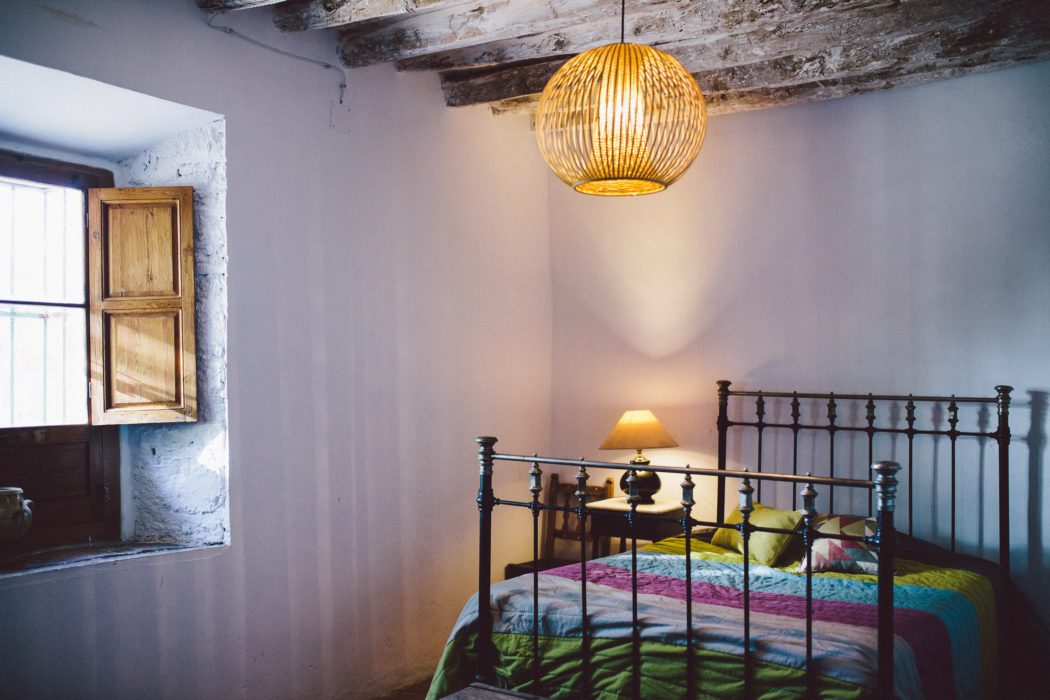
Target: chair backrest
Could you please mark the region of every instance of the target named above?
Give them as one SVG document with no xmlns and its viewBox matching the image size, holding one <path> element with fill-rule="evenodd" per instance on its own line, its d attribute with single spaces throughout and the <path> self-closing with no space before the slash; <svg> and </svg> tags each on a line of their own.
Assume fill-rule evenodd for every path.
<svg viewBox="0 0 1050 700">
<path fill-rule="evenodd" d="M 542 559 L 553 559 L 556 539 L 579 541 L 584 537 L 577 514 L 571 512 L 545 511 L 544 532 Z M 571 508 L 578 508 L 578 499 L 575 494 L 576 490 L 576 482 L 560 483 L 557 473 L 552 474 L 548 482 L 545 504 Z M 591 502 L 612 497 L 614 492 L 612 478 L 605 480 L 604 484 L 587 486 L 587 501 Z"/>
</svg>

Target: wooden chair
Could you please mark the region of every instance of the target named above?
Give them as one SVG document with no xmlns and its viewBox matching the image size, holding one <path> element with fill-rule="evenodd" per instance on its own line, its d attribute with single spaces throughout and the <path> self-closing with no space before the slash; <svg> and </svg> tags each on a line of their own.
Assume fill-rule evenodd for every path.
<svg viewBox="0 0 1050 700">
<path fill-rule="evenodd" d="M 541 535 L 540 559 L 516 564 L 508 564 L 505 568 L 505 578 L 510 578 L 532 572 L 535 568 L 540 571 L 577 562 L 578 559 L 556 558 L 556 540 L 564 540 L 578 542 L 583 538 L 578 517 L 572 512 L 544 511 L 542 518 Z M 579 505 L 575 494 L 576 488 L 575 482 L 561 483 L 557 474 L 551 474 L 543 499 L 546 505 L 575 508 Z M 612 479 L 606 479 L 603 485 L 587 486 L 587 502 L 611 498 L 614 491 Z M 592 558 L 594 554 L 593 549 L 589 552 Z M 608 550 L 607 542 L 604 549 Z"/>
</svg>

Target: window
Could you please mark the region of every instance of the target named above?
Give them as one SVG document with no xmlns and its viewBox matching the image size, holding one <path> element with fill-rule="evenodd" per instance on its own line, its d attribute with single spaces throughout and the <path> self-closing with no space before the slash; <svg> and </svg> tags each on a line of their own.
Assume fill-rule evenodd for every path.
<svg viewBox="0 0 1050 700">
<path fill-rule="evenodd" d="M 77 189 L 0 176 L 0 358 L 6 359 L 0 367 L 0 428 L 87 423 L 87 301 L 85 295 L 86 249 L 84 231 L 84 193 Z"/>
<path fill-rule="evenodd" d="M 188 187 L 115 189 L 111 172 L 0 151 L 0 484 L 20 486 L 34 503 L 34 522 L 25 546 L 31 548 L 119 538 L 119 440 L 115 424 L 196 421 L 196 382 L 192 189 Z"/>
</svg>

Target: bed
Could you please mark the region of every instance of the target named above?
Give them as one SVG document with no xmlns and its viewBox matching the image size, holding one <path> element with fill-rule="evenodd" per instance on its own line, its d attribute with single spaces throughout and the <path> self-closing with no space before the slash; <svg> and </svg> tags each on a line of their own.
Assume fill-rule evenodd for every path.
<svg viewBox="0 0 1050 700">
<path fill-rule="evenodd" d="M 481 467 L 479 593 L 468 602 L 454 625 L 427 698 L 440 698 L 474 681 L 551 698 L 831 697 L 974 698 L 998 696 L 1000 628 L 1009 568 L 1007 488 L 1010 387 L 997 387 L 995 397 L 848 395 L 731 390 L 729 381 L 719 381 L 718 464 L 714 469 L 649 467 L 665 476 L 665 491 L 681 494 L 681 535 L 643 547 L 634 539 L 628 552 L 589 561 L 584 541 L 578 563 L 493 584 L 488 578 L 491 561 L 491 513 L 498 505 L 532 509 L 534 527 L 545 506 L 539 503 L 541 465 L 576 468 L 577 483 L 586 486 L 589 468 L 612 466 L 604 462 L 496 454 L 494 438 L 478 438 Z M 999 488 L 997 563 L 957 551 L 957 516 L 976 507 L 957 486 L 962 440 L 978 443 L 979 467 L 994 473 Z M 493 464 L 499 461 L 532 463 L 532 500 L 501 500 L 492 491 Z M 949 482 L 916 499 L 914 472 L 928 468 L 918 440 L 944 440 L 948 448 L 945 469 Z M 951 516 L 942 547 L 911 536 L 914 514 L 936 502 Z M 844 478 L 846 445 L 873 459 L 883 436 L 904 463 L 874 462 L 871 479 Z M 828 449 L 826 475 L 801 474 L 806 431 L 825 431 Z M 708 522 L 692 517 L 694 481 L 718 482 L 716 518 Z M 761 506 L 761 489 L 771 501 L 778 484 L 791 487 L 790 510 Z M 838 490 L 839 502 L 855 509 L 866 500 L 843 493 L 868 494 L 866 514 L 844 515 L 832 505 Z M 895 520 L 899 486 L 905 495 L 907 526 L 898 532 Z M 839 422 L 839 410 L 851 401 L 860 403 L 859 421 Z M 826 420 L 803 419 L 807 402 L 827 405 Z M 727 477 L 736 478 L 738 506 L 726 513 Z M 977 428 L 960 427 L 960 405 L 974 408 Z M 748 455 L 749 469 L 729 469 L 729 451 Z M 740 400 L 754 401 L 754 418 L 730 407 Z M 760 549 L 773 538 L 784 548 L 773 556 Z M 789 466 L 779 470 L 768 467 L 771 451 Z M 847 565 L 823 567 L 829 551 Z M 787 435 L 787 449 L 769 436 L 778 429 Z M 927 425 L 918 414 L 927 404 L 935 416 Z M 585 523 L 588 513 L 585 501 L 574 510 Z M 682 477 L 681 490 L 667 486 L 676 474 Z M 992 409 L 998 415 L 993 429 L 987 416 Z M 638 503 L 630 484 L 627 503 Z M 755 450 L 743 449 L 735 431 Z M 984 445 L 997 447 L 989 460 Z M 782 401 L 779 413 L 769 403 Z"/>
</svg>

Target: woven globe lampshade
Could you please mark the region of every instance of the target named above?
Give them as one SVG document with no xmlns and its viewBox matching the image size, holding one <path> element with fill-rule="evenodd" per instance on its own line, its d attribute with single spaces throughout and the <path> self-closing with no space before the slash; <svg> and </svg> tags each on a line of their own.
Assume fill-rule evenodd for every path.
<svg viewBox="0 0 1050 700">
<path fill-rule="evenodd" d="M 540 98 L 536 114 L 537 139 L 541 153 L 556 175 L 579 192 L 596 195 L 619 196 L 647 194 L 661 191 L 681 177 L 698 154 L 705 136 L 707 117 L 703 95 L 693 76 L 673 56 L 646 45 L 620 42 L 588 50 L 570 59 L 551 77 Z"/>
</svg>

